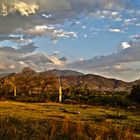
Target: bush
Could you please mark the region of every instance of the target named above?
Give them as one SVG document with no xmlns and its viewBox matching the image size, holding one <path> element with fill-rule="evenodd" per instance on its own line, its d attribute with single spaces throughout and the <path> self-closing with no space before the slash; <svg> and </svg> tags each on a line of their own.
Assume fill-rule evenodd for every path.
<svg viewBox="0 0 140 140">
<path fill-rule="evenodd" d="M 40 94 L 36 95 L 35 94 L 33 95 L 28 96 L 26 95 L 17 95 L 16 97 L 12 97 L 15 101 L 24 102 L 35 103 L 39 103 L 44 102 L 42 103 L 47 102 L 47 98 L 44 96 Z"/>
<path fill-rule="evenodd" d="M 99 96 L 94 96 L 89 98 L 88 103 L 91 104 L 105 105 L 116 106 L 127 107 L 130 103 L 130 102 L 126 97 L 125 95 L 114 95 L 110 96 L 106 95 L 97 95 Z"/>
</svg>

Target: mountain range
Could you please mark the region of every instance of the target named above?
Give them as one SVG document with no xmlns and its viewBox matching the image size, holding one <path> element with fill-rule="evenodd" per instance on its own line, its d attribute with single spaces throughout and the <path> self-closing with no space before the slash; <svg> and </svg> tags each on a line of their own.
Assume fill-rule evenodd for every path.
<svg viewBox="0 0 140 140">
<path fill-rule="evenodd" d="M 80 73 L 76 71 L 66 70 L 61 70 L 53 69 L 55 70 L 50 70 L 46 72 L 40 73 L 43 74 L 50 74 L 50 73 L 55 75 L 59 75 L 61 79 L 62 88 L 63 87 L 73 87 L 86 88 L 91 90 L 106 91 L 127 91 L 131 89 L 132 85 L 138 83 L 138 81 L 130 82 L 132 83 L 122 81 L 120 80 L 108 78 L 99 75 L 91 74 L 86 74 Z"/>
</svg>

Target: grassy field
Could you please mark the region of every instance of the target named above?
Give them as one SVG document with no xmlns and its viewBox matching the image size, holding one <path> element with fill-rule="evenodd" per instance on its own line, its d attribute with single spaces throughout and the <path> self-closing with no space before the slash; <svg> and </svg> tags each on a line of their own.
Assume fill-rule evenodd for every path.
<svg viewBox="0 0 140 140">
<path fill-rule="evenodd" d="M 100 140 L 104 139 L 111 140 L 128 139 L 126 140 L 140 139 L 140 109 L 125 109 L 117 108 L 106 106 L 107 107 L 101 106 L 77 105 L 71 105 L 55 103 L 24 103 L 9 101 L 1 101 L 0 104 L 0 139 L 35 139 L 40 140 L 63 139 L 67 140 L 68 139 L 81 139 L 85 140 L 96 139 Z"/>
</svg>

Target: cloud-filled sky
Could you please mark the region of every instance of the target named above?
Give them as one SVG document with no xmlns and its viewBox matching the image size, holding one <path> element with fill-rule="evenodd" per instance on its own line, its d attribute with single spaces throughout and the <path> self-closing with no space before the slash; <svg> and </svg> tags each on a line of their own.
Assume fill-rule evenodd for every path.
<svg viewBox="0 0 140 140">
<path fill-rule="evenodd" d="M 140 78 L 140 5 L 140 0 L 1 0 L 0 5 L 0 73 L 11 72 L 18 72 L 25 67 L 29 66 L 38 71 L 56 68 L 61 69 L 68 69 L 77 70 L 84 73 L 93 73 L 108 77 L 116 78 L 127 81 L 132 81 Z"/>
</svg>

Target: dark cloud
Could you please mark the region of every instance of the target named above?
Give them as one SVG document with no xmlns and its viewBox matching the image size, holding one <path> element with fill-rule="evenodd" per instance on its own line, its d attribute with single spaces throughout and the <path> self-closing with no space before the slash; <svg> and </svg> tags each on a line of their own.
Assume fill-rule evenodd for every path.
<svg viewBox="0 0 140 140">
<path fill-rule="evenodd" d="M 12 36 L 0 34 L 0 41 L 8 40 L 12 40 L 10 41 L 15 40 L 16 40 L 20 38 L 21 37 L 13 36 Z"/>
<path fill-rule="evenodd" d="M 54 0 L 22 0 L 22 3 L 21 1 L 11 2 L 10 4 L 16 5 L 17 3 L 17 8 L 16 6 L 15 10 L 9 10 L 9 12 L 6 17 L 0 16 L 0 24 L 1 30 L 0 28 L 0 33 L 8 33 L 13 31 L 18 28 L 20 28 L 27 29 L 32 27 L 32 26 L 44 24 L 50 24 L 61 23 L 70 18 L 75 17 L 82 14 L 83 13 L 93 13 L 97 10 L 106 10 L 119 11 L 127 7 L 127 0 L 79 0 L 58 0 L 60 1 Z M 42 12 L 44 14 L 50 14 L 51 12 L 51 17 L 46 19 L 42 16 Z M 12 11 L 14 13 L 10 13 Z"/>
<path fill-rule="evenodd" d="M 62 57 L 58 59 L 61 61 L 65 61 L 63 62 L 67 61 L 67 58 L 66 57 Z"/>
<path fill-rule="evenodd" d="M 29 66 L 33 68 L 38 71 L 41 71 L 47 68 L 47 69 L 51 68 L 55 68 L 61 66 L 63 66 L 65 63 L 64 59 L 65 57 L 62 59 L 56 58 L 58 57 L 51 56 L 51 57 L 46 54 L 36 52 L 37 47 L 32 43 L 27 45 L 26 45 L 18 47 L 19 48 L 8 47 L 4 46 L 3 48 L 1 45 L 0 50 L 0 72 L 18 72 L 22 70 L 25 67 Z"/>
</svg>

